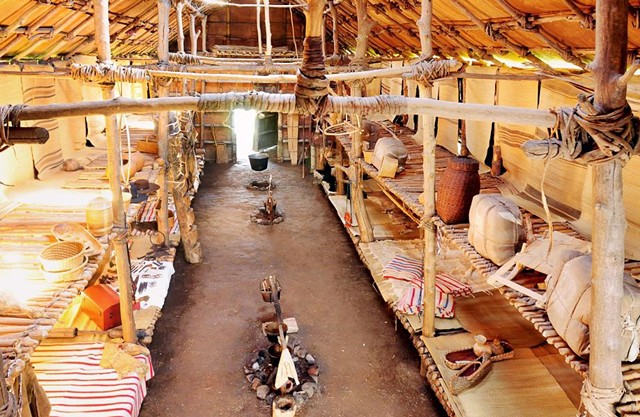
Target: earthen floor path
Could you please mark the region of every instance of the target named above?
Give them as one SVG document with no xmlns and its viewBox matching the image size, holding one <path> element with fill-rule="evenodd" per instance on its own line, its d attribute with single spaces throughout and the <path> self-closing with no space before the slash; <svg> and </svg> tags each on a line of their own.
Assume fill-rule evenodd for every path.
<svg viewBox="0 0 640 417">
<path fill-rule="evenodd" d="M 246 164 L 208 165 L 194 205 L 205 261 L 199 265 L 186 265 L 180 251 L 176 260 L 176 273 L 151 346 L 156 375 L 150 382 L 140 417 L 271 416 L 270 408 L 251 391 L 242 369 L 257 348 L 267 344 L 260 331 L 260 323 L 274 316 L 272 307 L 262 301 L 259 291 L 259 281 L 270 274 L 275 274 L 283 286 L 282 304 L 285 317 L 295 316 L 300 327 L 298 338 L 319 363 L 321 393 L 309 400 L 296 416 L 358 417 L 363 416 L 444 416 L 443 411 L 419 374 L 419 358 L 402 327 L 395 330 L 393 317 L 372 286 L 372 280 L 321 189 L 309 177 L 301 179 L 301 168 L 271 163 L 266 171 L 254 172 Z M 277 185 L 274 195 L 285 216 L 284 223 L 272 226 L 260 226 L 250 222 L 250 215 L 266 198 L 266 193 L 244 188 L 250 180 L 264 178 L 270 173 Z"/>
</svg>

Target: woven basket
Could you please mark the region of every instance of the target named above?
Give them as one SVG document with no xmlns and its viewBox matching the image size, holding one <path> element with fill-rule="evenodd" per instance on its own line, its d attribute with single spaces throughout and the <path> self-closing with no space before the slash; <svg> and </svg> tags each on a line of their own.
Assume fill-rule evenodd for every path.
<svg viewBox="0 0 640 417">
<path fill-rule="evenodd" d="M 450 369 L 457 370 L 462 368 L 471 362 L 478 360 L 477 356 L 473 353 L 473 348 L 463 348 L 465 349 L 453 350 L 446 353 L 444 359 L 445 365 Z M 505 352 L 499 355 L 494 355 L 490 357 L 492 362 L 497 362 L 513 358 L 515 354 L 514 348 L 512 346 L 509 342 L 502 340 L 500 342 Z"/>
<path fill-rule="evenodd" d="M 86 266 L 88 262 L 88 257 L 84 256 L 80 264 L 75 268 L 71 270 L 58 272 L 50 272 L 45 270 L 41 268 L 42 273 L 45 279 L 50 282 L 64 282 L 75 281 L 81 278 Z"/>
<path fill-rule="evenodd" d="M 65 242 L 58 242 L 50 245 L 41 252 L 39 257 L 43 270 L 47 272 L 63 272 L 72 270 L 78 267 L 82 263 L 84 255 L 84 244 L 76 241 L 69 241 Z"/>
<path fill-rule="evenodd" d="M 469 211 L 473 197 L 478 194 L 480 190 L 479 163 L 475 160 L 471 158 L 461 157 L 455 157 L 450 159 L 437 187 L 436 211 L 440 218 L 447 224 L 455 224 L 468 222 Z"/>
<path fill-rule="evenodd" d="M 85 249 L 84 254 L 88 256 L 94 256 L 102 253 L 104 250 L 101 244 L 83 227 L 79 224 L 75 223 L 60 223 L 52 226 L 52 232 L 57 239 L 61 241 L 75 241 L 82 242 Z"/>
<path fill-rule="evenodd" d="M 451 378 L 450 383 L 451 392 L 456 395 L 472 387 L 481 381 L 488 373 L 492 368 L 492 360 L 484 358 L 469 363 Z"/>
</svg>

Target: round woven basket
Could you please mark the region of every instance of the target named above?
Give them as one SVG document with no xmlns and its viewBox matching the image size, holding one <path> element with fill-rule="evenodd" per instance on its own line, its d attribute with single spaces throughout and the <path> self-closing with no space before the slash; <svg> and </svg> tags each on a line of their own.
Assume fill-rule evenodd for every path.
<svg viewBox="0 0 640 417">
<path fill-rule="evenodd" d="M 449 160 L 446 170 L 443 173 L 437 188 L 436 212 L 446 224 L 455 224 L 468 222 L 469 211 L 473 197 L 478 194 L 480 190 L 479 163 L 475 160 L 471 158 L 461 157 L 454 157 Z"/>
<path fill-rule="evenodd" d="M 50 282 L 64 282 L 75 281 L 81 278 L 85 268 L 88 262 L 88 257 L 84 256 L 82 260 L 78 266 L 73 269 L 65 271 L 57 272 L 51 272 L 41 269 L 42 272 L 45 279 Z"/>
<path fill-rule="evenodd" d="M 39 257 L 43 270 L 47 272 L 60 272 L 69 271 L 74 269 L 81 265 L 84 257 L 84 244 L 76 241 L 68 241 L 64 242 L 58 242 L 50 245 L 41 252 Z"/>
</svg>

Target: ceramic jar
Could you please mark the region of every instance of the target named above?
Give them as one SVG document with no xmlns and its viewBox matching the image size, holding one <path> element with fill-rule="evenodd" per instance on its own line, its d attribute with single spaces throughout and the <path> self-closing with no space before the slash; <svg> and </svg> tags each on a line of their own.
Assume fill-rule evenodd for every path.
<svg viewBox="0 0 640 417">
<path fill-rule="evenodd" d="M 474 338 L 475 342 L 473 346 L 473 352 L 477 357 L 490 356 L 493 354 L 492 346 L 487 343 L 487 338 L 482 335 L 476 335 Z"/>
</svg>

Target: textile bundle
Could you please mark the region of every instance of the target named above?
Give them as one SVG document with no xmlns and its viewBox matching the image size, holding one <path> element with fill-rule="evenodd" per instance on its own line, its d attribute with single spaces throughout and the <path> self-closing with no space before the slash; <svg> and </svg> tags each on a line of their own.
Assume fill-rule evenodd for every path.
<svg viewBox="0 0 640 417">
<path fill-rule="evenodd" d="M 146 394 L 146 381 L 153 376 L 150 358 L 144 355 L 137 355 L 136 359 L 145 363 L 149 372 L 142 378 L 134 372 L 120 378 L 116 370 L 101 368 L 100 363 L 103 355 L 104 343 L 47 343 L 41 345 L 31 358 L 39 380 L 51 403 L 51 416 L 136 417 Z"/>
<path fill-rule="evenodd" d="M 396 305 L 399 311 L 406 314 L 418 314 L 422 312 L 423 296 L 424 291 L 423 284 L 423 269 L 422 262 L 402 255 L 396 255 L 385 267 L 383 273 L 384 278 L 397 281 L 398 283 L 405 284 L 406 288 Z M 436 304 L 436 312 L 434 316 L 442 318 L 454 318 L 454 298 L 458 296 L 470 295 L 473 292 L 471 287 L 446 274 L 436 274 L 435 292 Z"/>
</svg>

